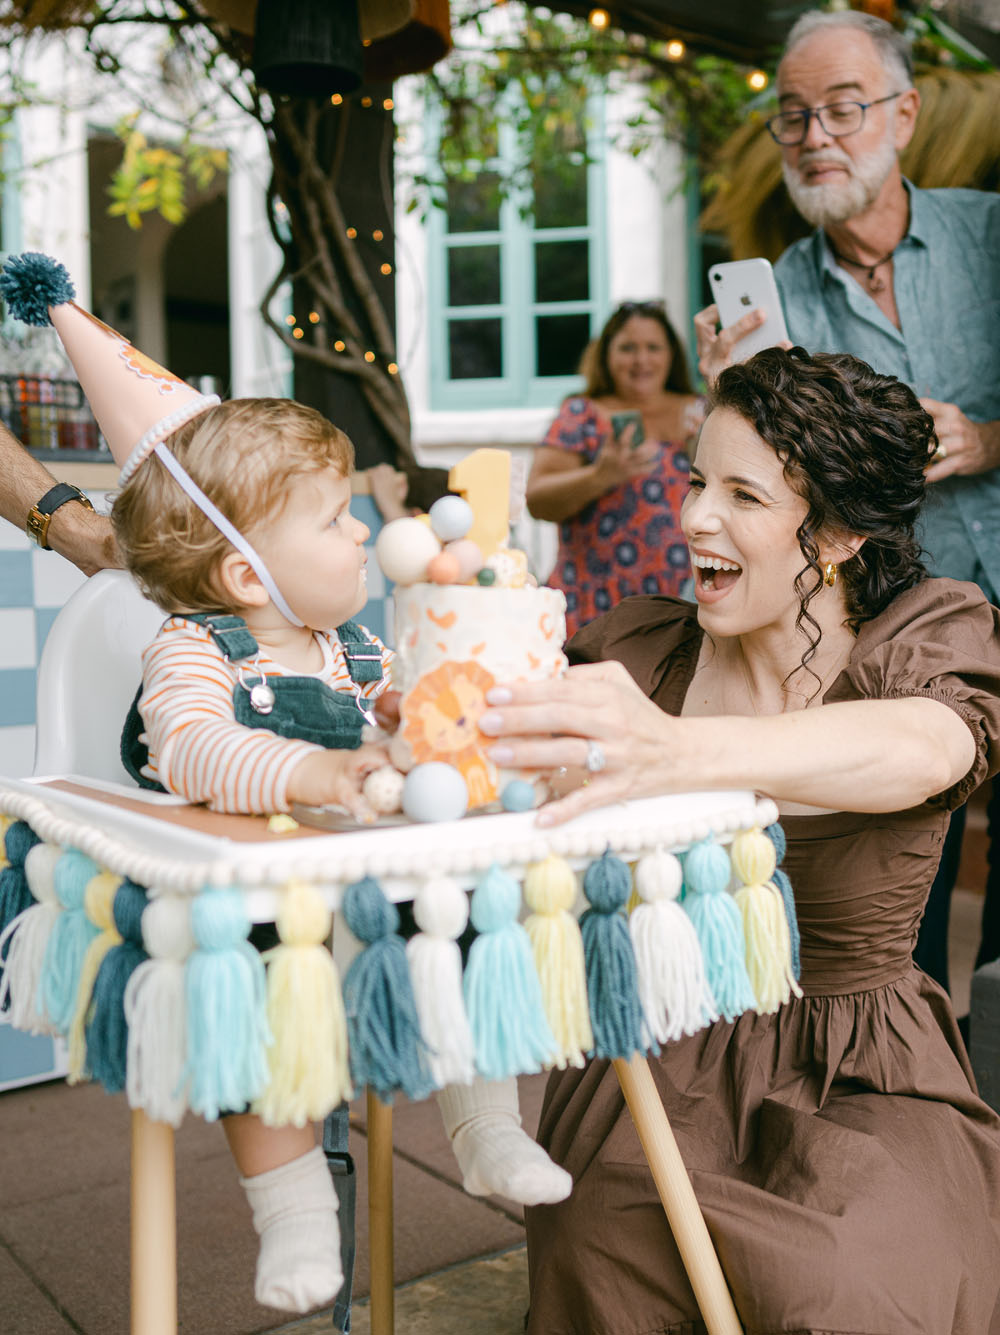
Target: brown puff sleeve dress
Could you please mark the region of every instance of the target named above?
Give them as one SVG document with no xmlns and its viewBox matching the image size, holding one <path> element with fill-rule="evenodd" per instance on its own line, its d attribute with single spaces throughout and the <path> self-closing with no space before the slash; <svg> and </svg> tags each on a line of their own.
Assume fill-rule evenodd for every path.
<svg viewBox="0 0 1000 1335">
<path fill-rule="evenodd" d="M 956 788 L 915 809 L 896 813 L 784 817 L 787 871 L 794 887 L 801 935 L 803 996 L 769 1017 L 750 1013 L 669 1045 L 650 1065 L 746 1331 L 842 1335 L 983 1335 L 1000 1330 L 1000 1119 L 979 1099 L 947 996 L 910 961 L 923 905 L 936 868 L 948 813 L 1000 765 L 1000 616 L 973 585 L 929 579 L 898 597 L 881 616 L 862 627 L 847 667 L 826 692 L 824 702 L 925 695 L 959 712 L 977 738 L 976 764 Z M 538 1138 L 576 1184 L 568 1201 L 527 1211 L 531 1299 L 528 1335 L 690 1335 L 705 1330 L 614 1074 L 606 1060 L 552 1074 Z M 664 597 L 631 599 L 578 634 L 570 649 L 574 661 L 621 660 L 649 696 L 669 713 L 679 713 L 697 661 L 701 638 L 694 606 Z"/>
</svg>

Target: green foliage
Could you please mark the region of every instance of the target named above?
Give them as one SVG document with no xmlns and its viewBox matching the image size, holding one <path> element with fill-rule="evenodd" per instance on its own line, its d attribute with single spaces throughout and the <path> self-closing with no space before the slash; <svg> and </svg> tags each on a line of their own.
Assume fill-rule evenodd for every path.
<svg viewBox="0 0 1000 1335">
<path fill-rule="evenodd" d="M 151 144 L 138 126 L 139 115 L 135 113 L 119 122 L 114 131 L 123 144 L 123 159 L 113 175 L 107 191 L 112 201 L 107 212 L 112 216 L 122 216 L 133 231 L 141 227 L 143 214 L 156 212 L 172 225 L 183 222 L 187 212 L 185 197 L 188 178 L 200 189 L 206 189 L 218 173 L 227 171 L 226 150 L 213 148 L 185 139 L 173 149 Z"/>
</svg>

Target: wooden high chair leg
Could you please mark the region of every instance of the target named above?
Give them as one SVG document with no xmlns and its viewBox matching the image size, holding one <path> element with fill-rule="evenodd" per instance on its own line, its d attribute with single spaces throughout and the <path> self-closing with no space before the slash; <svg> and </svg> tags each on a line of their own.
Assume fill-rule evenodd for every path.
<svg viewBox="0 0 1000 1335">
<path fill-rule="evenodd" d="M 742 1327 L 700 1208 L 645 1058 L 635 1053 L 630 1060 L 614 1059 L 613 1064 L 709 1335 L 742 1335 Z"/>
<path fill-rule="evenodd" d="M 151 1121 L 142 1109 L 132 1109 L 131 1118 L 131 1335 L 177 1335 L 176 1212 L 174 1132 L 170 1125 Z"/>
<path fill-rule="evenodd" d="M 372 1089 L 368 1087 L 367 1094 L 369 1249 L 371 1283 L 370 1322 L 371 1335 L 394 1335 L 393 1183 L 392 1106 L 381 1102 Z"/>
</svg>

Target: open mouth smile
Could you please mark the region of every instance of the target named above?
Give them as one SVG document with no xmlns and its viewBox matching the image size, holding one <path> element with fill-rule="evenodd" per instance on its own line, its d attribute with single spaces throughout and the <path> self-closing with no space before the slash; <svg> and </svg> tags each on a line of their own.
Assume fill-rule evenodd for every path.
<svg viewBox="0 0 1000 1335">
<path fill-rule="evenodd" d="M 701 555 L 691 552 L 691 560 L 695 575 L 695 595 L 698 603 L 713 603 L 726 596 L 735 585 L 742 574 L 742 568 L 738 564 L 719 557 Z"/>
</svg>

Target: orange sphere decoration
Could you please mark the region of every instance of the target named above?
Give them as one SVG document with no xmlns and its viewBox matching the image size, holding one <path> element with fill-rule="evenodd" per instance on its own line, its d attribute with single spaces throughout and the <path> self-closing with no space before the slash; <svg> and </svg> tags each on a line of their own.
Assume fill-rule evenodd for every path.
<svg viewBox="0 0 1000 1335">
<path fill-rule="evenodd" d="M 460 574 L 460 562 L 453 554 L 443 551 L 429 561 L 427 568 L 427 575 L 430 580 L 438 584 L 451 584 L 457 582 Z"/>
</svg>

